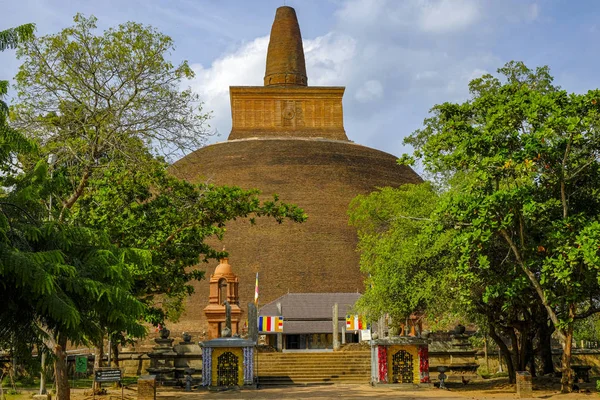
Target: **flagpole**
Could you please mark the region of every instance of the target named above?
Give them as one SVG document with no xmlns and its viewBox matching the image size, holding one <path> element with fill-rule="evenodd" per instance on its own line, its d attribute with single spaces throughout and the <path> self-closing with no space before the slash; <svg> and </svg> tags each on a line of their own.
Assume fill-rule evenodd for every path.
<svg viewBox="0 0 600 400">
<path fill-rule="evenodd" d="M 259 286 L 258 276 L 258 272 L 256 272 L 255 290 L 255 294 L 254 301 L 257 308 L 258 311 L 258 305 L 259 291 L 258 284 Z"/>
</svg>

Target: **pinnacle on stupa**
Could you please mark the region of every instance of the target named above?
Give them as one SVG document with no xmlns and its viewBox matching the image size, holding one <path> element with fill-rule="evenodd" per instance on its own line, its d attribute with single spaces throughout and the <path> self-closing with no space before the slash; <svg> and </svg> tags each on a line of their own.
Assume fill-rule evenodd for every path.
<svg viewBox="0 0 600 400">
<path fill-rule="evenodd" d="M 287 6 L 282 6 L 277 9 L 275 19 L 272 26 L 267 54 L 266 69 L 264 80 L 264 86 L 307 86 L 307 80 L 304 53 L 301 34 L 295 10 L 291 7 Z"/>
</svg>

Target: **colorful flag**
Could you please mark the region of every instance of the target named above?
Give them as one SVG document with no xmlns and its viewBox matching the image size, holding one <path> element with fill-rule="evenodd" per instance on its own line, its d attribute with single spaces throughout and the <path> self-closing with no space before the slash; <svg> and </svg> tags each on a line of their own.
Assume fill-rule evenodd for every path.
<svg viewBox="0 0 600 400">
<path fill-rule="evenodd" d="M 258 283 L 258 272 L 256 273 L 255 290 L 255 294 L 254 299 L 255 305 L 258 305 L 258 298 L 259 294 Z"/>
<path fill-rule="evenodd" d="M 283 332 L 283 322 L 284 318 L 281 316 L 259 316 L 258 327 L 260 332 Z"/>
<path fill-rule="evenodd" d="M 350 331 L 362 330 L 367 329 L 367 325 L 364 316 L 356 315 L 347 315 L 346 318 L 346 329 Z"/>
</svg>

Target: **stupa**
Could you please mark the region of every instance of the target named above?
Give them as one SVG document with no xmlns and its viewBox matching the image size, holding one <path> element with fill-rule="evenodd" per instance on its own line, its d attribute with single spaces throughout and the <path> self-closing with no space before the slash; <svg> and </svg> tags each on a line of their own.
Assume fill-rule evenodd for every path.
<svg viewBox="0 0 600 400">
<path fill-rule="evenodd" d="M 245 313 L 246 304 L 254 298 L 255 272 L 259 272 L 259 304 L 265 304 L 287 293 L 332 292 L 362 292 L 364 278 L 359 269 L 359 255 L 356 250 L 357 236 L 355 229 L 348 225 L 348 205 L 355 196 L 369 193 L 381 187 L 421 182 L 421 178 L 409 167 L 397 165 L 397 156 L 350 142 L 344 129 L 342 99 L 345 87 L 312 87 L 308 85 L 301 34 L 295 10 L 286 6 L 277 9 L 268 49 L 263 87 L 230 87 L 232 129 L 227 141 L 207 146 L 187 155 L 172 166 L 171 173 L 194 183 L 207 182 L 222 185 L 235 185 L 247 189 L 256 188 L 262 190 L 264 200 L 277 193 L 281 200 L 302 207 L 308 215 L 308 221 L 301 224 L 286 222 L 280 224 L 266 218 L 258 219 L 255 226 L 248 221 L 235 221 L 228 224 L 224 242 L 239 278 L 240 305 Z M 196 283 L 196 293 L 189 299 L 186 311 L 179 323 L 170 327 L 178 331 L 196 332 L 208 329 L 202 310 L 207 306 L 208 280 Z"/>
</svg>

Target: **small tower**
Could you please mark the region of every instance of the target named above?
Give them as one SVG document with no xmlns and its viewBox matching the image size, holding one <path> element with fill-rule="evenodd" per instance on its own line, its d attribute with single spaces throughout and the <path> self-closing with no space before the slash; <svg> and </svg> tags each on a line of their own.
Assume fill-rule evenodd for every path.
<svg viewBox="0 0 600 400">
<path fill-rule="evenodd" d="M 235 334 L 239 332 L 239 323 L 242 312 L 239 306 L 239 298 L 238 291 L 239 279 L 233 272 L 227 258 L 222 258 L 219 263 L 210 279 L 209 304 L 204 309 L 209 327 L 208 331 L 209 339 L 214 339 L 220 337 L 220 333 L 225 326 L 226 316 L 226 312 L 225 301 L 229 302 L 231 309 L 231 333 Z"/>
</svg>

